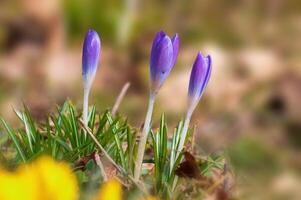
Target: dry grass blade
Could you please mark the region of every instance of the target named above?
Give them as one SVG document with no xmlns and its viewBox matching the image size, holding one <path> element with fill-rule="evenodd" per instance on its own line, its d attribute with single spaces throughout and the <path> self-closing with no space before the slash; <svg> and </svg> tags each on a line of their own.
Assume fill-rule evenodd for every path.
<svg viewBox="0 0 301 200">
<path fill-rule="evenodd" d="M 80 118 L 79 121 L 81 125 L 90 136 L 93 140 L 104 155 L 120 172 L 124 173 L 124 171 L 110 156 L 106 151 L 101 145 L 91 131 L 84 123 Z"/>
<path fill-rule="evenodd" d="M 148 195 L 147 189 L 145 188 L 143 183 L 135 181 L 133 177 L 129 175 L 126 171 L 117 164 L 106 151 L 98 141 L 91 131 L 84 123 L 80 118 L 79 121 L 80 124 L 92 139 L 103 154 L 109 162 L 111 162 L 116 169 L 122 174 L 124 175 L 130 180 L 143 192 L 147 195 Z"/>
<path fill-rule="evenodd" d="M 98 154 L 99 153 L 95 153 L 94 157 L 95 159 L 96 164 L 99 166 L 100 170 L 100 171 L 105 182 L 108 180 L 106 173 L 104 169 L 104 167 L 102 163 Z"/>
<path fill-rule="evenodd" d="M 126 93 L 130 86 L 130 84 L 128 81 L 123 87 L 117 98 L 115 103 L 112 109 L 112 114 L 114 117 L 116 113 Z"/>
</svg>

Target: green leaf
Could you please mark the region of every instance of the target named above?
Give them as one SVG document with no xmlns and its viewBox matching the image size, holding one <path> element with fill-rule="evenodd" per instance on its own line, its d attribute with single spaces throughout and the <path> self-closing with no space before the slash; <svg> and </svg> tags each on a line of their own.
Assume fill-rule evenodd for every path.
<svg viewBox="0 0 301 200">
<path fill-rule="evenodd" d="M 0 120 L 5 128 L 7 132 L 12 140 L 16 148 L 18 153 L 22 159 L 24 163 L 25 161 L 26 163 L 26 159 L 27 160 L 23 149 L 18 139 L 17 138 L 17 137 L 12 128 L 1 118 L 0 119 Z"/>
</svg>

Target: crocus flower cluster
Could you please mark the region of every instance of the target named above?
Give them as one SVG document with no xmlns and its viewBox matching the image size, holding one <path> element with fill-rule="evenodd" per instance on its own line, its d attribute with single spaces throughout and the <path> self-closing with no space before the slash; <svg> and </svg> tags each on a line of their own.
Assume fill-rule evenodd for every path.
<svg viewBox="0 0 301 200">
<path fill-rule="evenodd" d="M 156 96 L 167 78 L 176 62 L 179 50 L 179 38 L 177 33 L 171 38 L 162 31 L 157 33 L 157 34 L 153 42 L 151 51 L 150 62 L 150 91 L 148 108 L 141 137 L 139 144 L 134 173 L 134 177 L 137 181 L 140 176 L 146 142 L 150 128 L 151 120 Z M 179 155 L 183 148 L 192 114 L 201 98 L 210 78 L 211 72 L 211 56 L 205 56 L 199 52 L 196 58 L 191 71 L 188 93 L 188 105 L 181 137 L 176 154 Z M 100 39 L 97 33 L 93 30 L 89 30 L 86 35 L 83 46 L 82 69 L 84 88 L 83 117 L 84 123 L 88 125 L 88 101 L 90 89 L 98 67 L 100 52 Z"/>
</svg>

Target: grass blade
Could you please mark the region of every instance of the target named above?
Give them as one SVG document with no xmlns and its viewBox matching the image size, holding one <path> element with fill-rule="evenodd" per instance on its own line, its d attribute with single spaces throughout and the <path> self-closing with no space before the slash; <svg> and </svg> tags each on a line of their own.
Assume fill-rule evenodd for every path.
<svg viewBox="0 0 301 200">
<path fill-rule="evenodd" d="M 16 148 L 18 153 L 22 159 L 23 162 L 26 162 L 27 160 L 24 152 L 21 146 L 21 145 L 18 140 L 17 137 L 11 127 L 1 118 L 0 119 L 0 120 L 5 128 L 7 132 L 11 138 Z"/>
</svg>

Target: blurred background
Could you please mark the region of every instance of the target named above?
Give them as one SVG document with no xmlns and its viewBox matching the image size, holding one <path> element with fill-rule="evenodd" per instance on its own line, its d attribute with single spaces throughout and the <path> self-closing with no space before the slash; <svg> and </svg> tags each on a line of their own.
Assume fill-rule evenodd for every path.
<svg viewBox="0 0 301 200">
<path fill-rule="evenodd" d="M 196 152 L 204 155 L 225 150 L 231 163 L 235 181 L 233 192 L 240 199 L 301 199 L 301 55 L 301 2 L 297 0 L 231 0 L 227 1 L 209 0 L 150 0 L 24 0 L 0 0 L 0 115 L 12 123 L 17 120 L 12 108 L 21 108 L 23 101 L 30 107 L 36 119 L 43 121 L 48 113 L 53 111 L 68 98 L 81 108 L 82 96 L 81 63 L 81 54 L 82 42 L 86 31 L 90 28 L 97 30 L 102 40 L 101 62 L 93 88 L 91 102 L 101 110 L 111 108 L 123 85 L 129 80 L 131 86 L 118 112 L 127 117 L 132 125 L 140 127 L 143 121 L 147 106 L 149 69 L 149 58 L 152 41 L 157 31 L 164 30 L 170 37 L 179 32 L 180 40 L 180 49 L 177 63 L 159 94 L 154 116 L 154 126 L 157 126 L 161 114 L 166 112 L 170 133 L 183 116 L 186 106 L 188 81 L 192 64 L 198 51 L 211 55 L 213 60 L 213 73 L 207 89 L 193 117 L 192 123 L 195 127 Z"/>
</svg>

